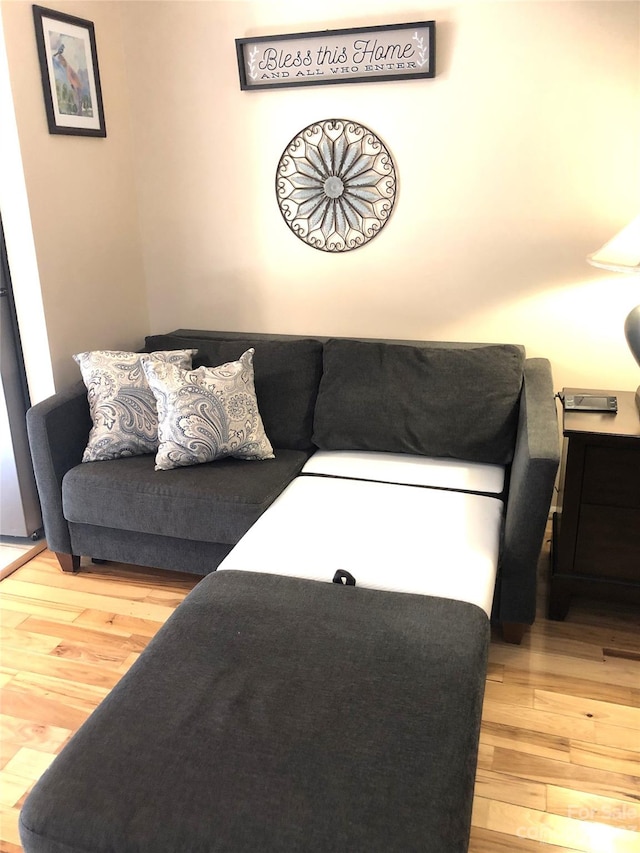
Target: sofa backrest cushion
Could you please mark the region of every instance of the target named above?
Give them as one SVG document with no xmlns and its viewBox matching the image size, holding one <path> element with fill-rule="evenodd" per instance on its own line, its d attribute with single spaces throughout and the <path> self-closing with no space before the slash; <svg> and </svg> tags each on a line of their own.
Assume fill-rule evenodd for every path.
<svg viewBox="0 0 640 853">
<path fill-rule="evenodd" d="M 324 346 L 324 369 L 315 411 L 313 441 L 323 450 L 365 450 L 399 452 L 506 465 L 513 457 L 525 352 L 521 347 L 510 345 L 482 345 L 466 348 L 372 342 L 344 339 L 329 339 Z"/>
<path fill-rule="evenodd" d="M 150 336 L 145 339 L 145 352 L 159 349 L 158 342 L 163 341 L 163 349 L 183 349 L 187 340 L 189 347 L 198 349 L 198 353 L 193 358 L 193 367 L 215 367 L 238 359 L 248 348 L 255 348 L 255 354 L 253 358 L 256 396 L 265 431 L 273 447 L 300 450 L 313 450 L 312 437 L 313 414 L 322 370 L 322 343 L 318 340 L 304 338 L 274 339 L 259 335 L 234 338 L 231 332 L 226 337 L 215 337 L 216 333 L 185 332 L 181 334 L 175 333 Z"/>
</svg>

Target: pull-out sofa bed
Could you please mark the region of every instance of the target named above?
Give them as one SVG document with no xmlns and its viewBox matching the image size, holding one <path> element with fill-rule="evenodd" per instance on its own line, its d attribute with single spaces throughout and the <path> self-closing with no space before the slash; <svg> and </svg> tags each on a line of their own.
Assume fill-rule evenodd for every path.
<svg viewBox="0 0 640 853">
<path fill-rule="evenodd" d="M 81 569 L 80 555 L 202 573 L 202 580 L 35 786 L 21 814 L 21 834 L 26 853 L 257 851 L 414 851 L 460 853 L 467 850 L 490 621 L 501 622 L 507 639 L 516 639 L 535 616 L 536 569 L 558 462 L 558 436 L 549 363 L 527 358 L 519 346 L 305 338 L 180 330 L 146 340 L 145 352 L 193 350 L 193 367 L 231 364 L 253 348 L 256 400 L 272 453 L 259 461 L 231 457 L 155 471 L 154 454 L 81 462 L 92 424 L 84 385 L 42 403 L 29 412 L 30 437 L 49 544 L 65 569 Z"/>
</svg>

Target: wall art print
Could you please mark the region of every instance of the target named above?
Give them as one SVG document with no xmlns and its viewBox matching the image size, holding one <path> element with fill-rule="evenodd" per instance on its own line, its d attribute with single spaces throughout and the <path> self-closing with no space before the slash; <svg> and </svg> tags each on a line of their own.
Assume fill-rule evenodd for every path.
<svg viewBox="0 0 640 853">
<path fill-rule="evenodd" d="M 249 90 L 328 84 L 374 82 L 435 77 L 435 20 L 410 23 L 330 30 L 236 39 L 236 48 L 241 90 Z"/>
<path fill-rule="evenodd" d="M 105 137 L 106 131 L 98 66 L 94 26 L 90 21 L 34 5 L 33 10 L 36 39 L 40 64 L 44 98 L 50 134 L 60 134 Z"/>
<path fill-rule="evenodd" d="M 304 128 L 286 146 L 276 169 L 276 195 L 280 211 L 287 225 L 296 236 L 313 248 L 328 252 L 343 252 L 363 246 L 377 235 L 387 222 L 394 206 L 396 191 L 396 172 L 391 155 L 381 140 L 368 128 L 354 121 L 343 119 L 329 119 L 316 122 Z"/>
</svg>

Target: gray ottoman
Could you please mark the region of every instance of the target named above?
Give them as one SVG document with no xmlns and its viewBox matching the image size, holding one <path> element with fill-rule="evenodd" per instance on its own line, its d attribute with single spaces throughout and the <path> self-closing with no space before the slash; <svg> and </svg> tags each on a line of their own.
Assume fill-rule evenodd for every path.
<svg viewBox="0 0 640 853">
<path fill-rule="evenodd" d="M 207 576 L 187 597 L 130 670 L 85 723 L 32 790 L 21 812 L 20 834 L 26 853 L 327 853 L 342 851 L 350 853 L 462 853 L 467 850 L 489 635 L 489 620 L 480 608 L 464 602 L 247 572 L 224 572 Z"/>
</svg>

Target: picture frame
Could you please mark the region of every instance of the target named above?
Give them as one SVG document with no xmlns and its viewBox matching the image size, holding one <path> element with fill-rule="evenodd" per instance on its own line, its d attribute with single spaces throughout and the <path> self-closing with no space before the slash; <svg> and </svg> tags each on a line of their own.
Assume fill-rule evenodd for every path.
<svg viewBox="0 0 640 853">
<path fill-rule="evenodd" d="M 107 137 L 98 64 L 94 25 L 90 21 L 39 6 L 33 5 L 35 32 L 49 133 L 80 136 Z"/>
<path fill-rule="evenodd" d="M 300 86 L 409 80 L 435 77 L 436 22 L 432 20 L 407 23 L 241 38 L 235 39 L 240 85 L 241 90 L 261 90 Z"/>
</svg>

